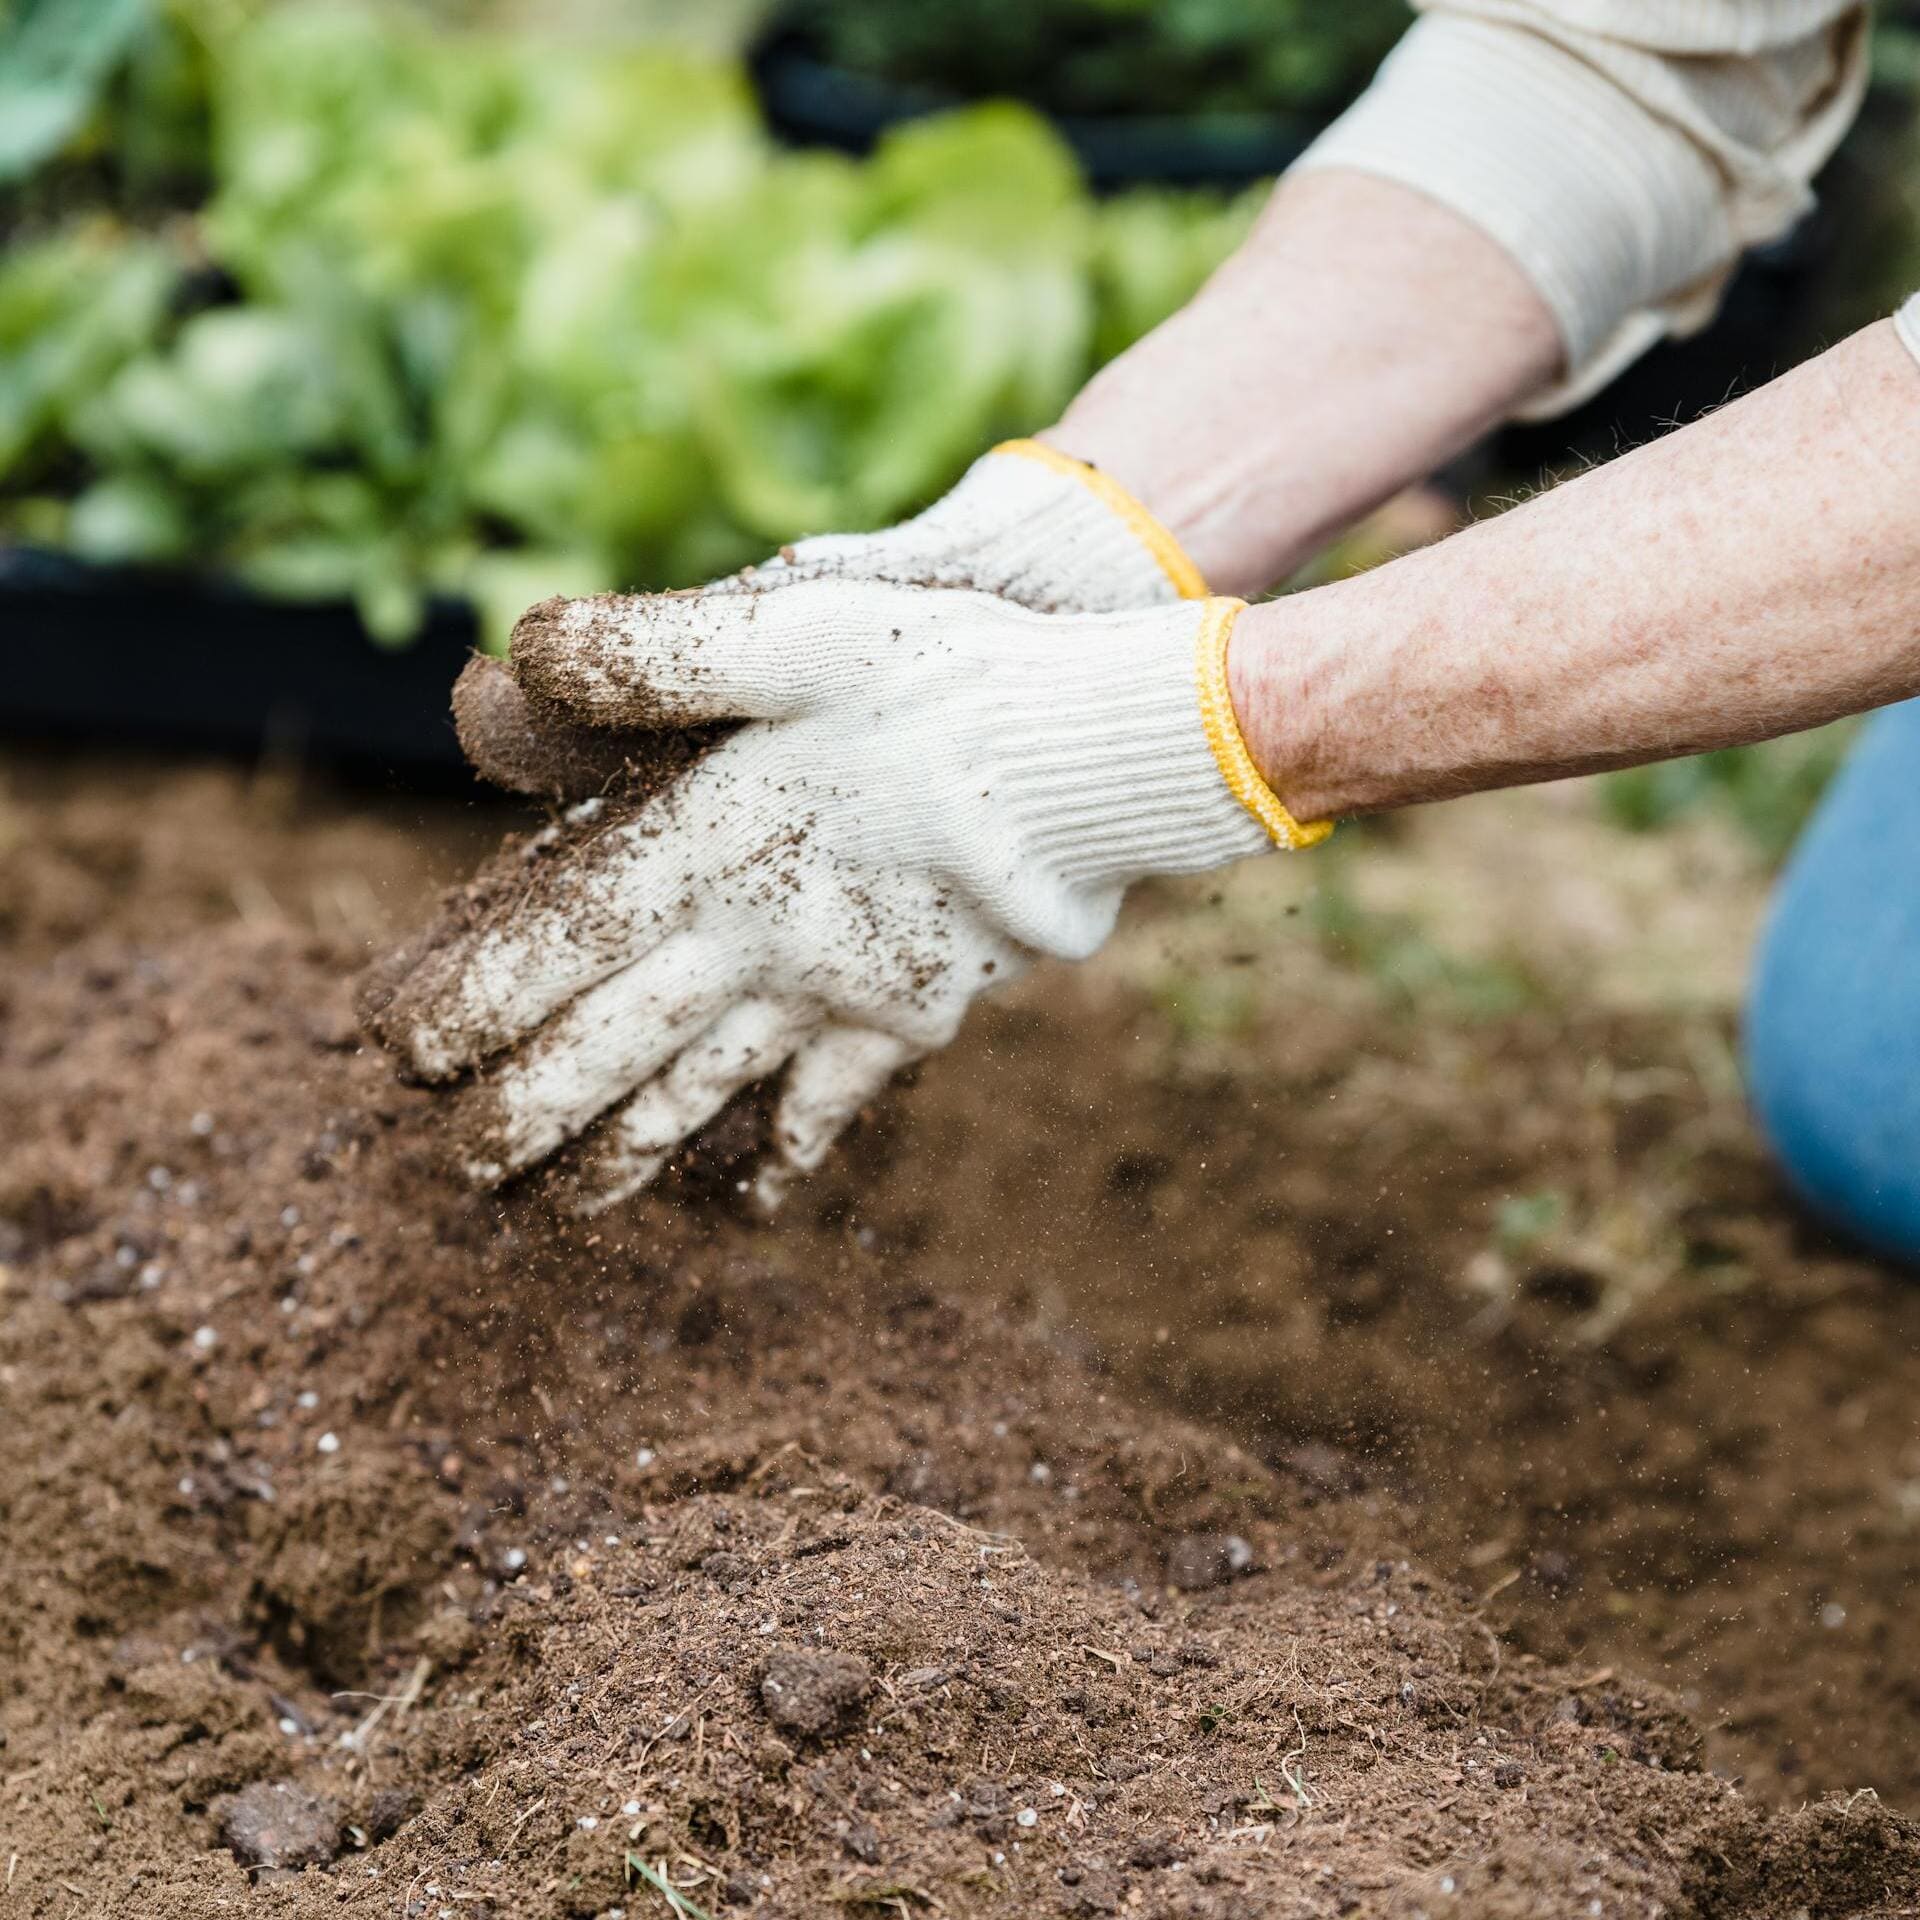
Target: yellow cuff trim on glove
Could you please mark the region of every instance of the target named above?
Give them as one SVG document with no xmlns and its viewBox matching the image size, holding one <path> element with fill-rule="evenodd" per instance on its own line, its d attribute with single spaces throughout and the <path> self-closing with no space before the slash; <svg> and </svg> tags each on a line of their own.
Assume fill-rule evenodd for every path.
<svg viewBox="0 0 1920 1920">
<path fill-rule="evenodd" d="M 1126 525 L 1157 563 L 1178 594 L 1184 599 L 1204 599 L 1209 592 L 1203 577 L 1171 533 L 1120 484 L 1096 468 L 1041 442 L 1022 438 L 1001 443 L 990 451 L 1029 459 L 1083 485 Z"/>
<path fill-rule="evenodd" d="M 1208 598 L 1196 638 L 1196 673 L 1203 726 L 1211 751 L 1230 792 L 1257 820 L 1277 845 L 1292 850 L 1304 849 L 1325 840 L 1333 831 L 1333 821 L 1298 823 L 1258 771 L 1245 744 L 1231 700 L 1226 664 L 1233 626 L 1246 603 L 1229 597 Z"/>
</svg>

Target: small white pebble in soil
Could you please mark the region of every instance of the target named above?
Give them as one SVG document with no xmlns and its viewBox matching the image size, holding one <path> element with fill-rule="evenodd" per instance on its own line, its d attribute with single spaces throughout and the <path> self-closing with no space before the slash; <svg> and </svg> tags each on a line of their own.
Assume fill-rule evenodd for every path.
<svg viewBox="0 0 1920 1920">
<path fill-rule="evenodd" d="M 641 1804 L 636 1800 L 630 1800 L 622 1804 L 622 1814 L 630 1817 L 638 1815 L 641 1810 Z"/>
<path fill-rule="evenodd" d="M 591 1832 L 596 1830 L 599 1824 L 598 1816 L 587 1814 L 579 1817 L 576 1824 L 582 1831 Z"/>
<path fill-rule="evenodd" d="M 212 1350 L 216 1345 L 218 1340 L 217 1332 L 212 1326 L 203 1325 L 195 1330 L 192 1339 L 194 1347 L 203 1352 Z"/>
<path fill-rule="evenodd" d="M 603 1536 L 603 1544 L 609 1548 L 618 1548 L 621 1544 L 620 1536 L 611 1533 Z"/>
<path fill-rule="evenodd" d="M 1016 1816 L 1016 1823 L 1023 1828 L 1030 1829 L 1037 1826 L 1039 1816 L 1036 1809 L 1029 1807 L 1020 1810 Z"/>
<path fill-rule="evenodd" d="M 316 1408 L 319 1403 L 319 1397 L 317 1391 L 309 1389 L 299 1393 L 296 1398 L 296 1403 L 299 1407 L 309 1410 Z"/>
<path fill-rule="evenodd" d="M 298 1207 L 290 1204 L 282 1208 L 279 1217 L 280 1224 L 284 1228 L 291 1229 L 300 1225 L 301 1213 Z"/>
<path fill-rule="evenodd" d="M 201 1192 L 198 1182 L 190 1179 L 180 1183 L 176 1189 L 174 1197 L 181 1206 L 190 1207 L 197 1205 Z"/>
<path fill-rule="evenodd" d="M 1055 1782 L 1050 1784 L 1049 1790 L 1052 1797 L 1060 1798 L 1065 1796 L 1066 1790 L 1063 1784 Z"/>
<path fill-rule="evenodd" d="M 184 1497 L 191 1497 L 194 1491 L 195 1482 L 191 1476 L 182 1476 L 177 1483 L 177 1490 Z"/>
<path fill-rule="evenodd" d="M 329 1431 L 322 1434 L 316 1442 L 317 1449 L 320 1453 L 329 1455 L 339 1452 L 341 1443 L 336 1433 Z"/>
<path fill-rule="evenodd" d="M 1451 1875 L 1442 1877 L 1440 1884 L 1440 1890 L 1445 1894 L 1452 1895 L 1456 1890 L 1456 1881 Z"/>
<path fill-rule="evenodd" d="M 565 1496 L 570 1490 L 570 1483 L 564 1476 L 556 1475 L 550 1479 L 550 1489 L 556 1496 Z"/>
<path fill-rule="evenodd" d="M 503 1565 L 511 1572 L 518 1572 L 526 1567 L 528 1556 L 524 1550 L 516 1547 L 507 1550 L 503 1557 Z"/>
<path fill-rule="evenodd" d="M 189 1125 L 189 1130 L 194 1137 L 205 1139 L 213 1133 L 215 1124 L 214 1118 L 210 1112 L 202 1110 L 192 1116 Z"/>
<path fill-rule="evenodd" d="M 636 1466 L 643 1471 L 655 1463 L 656 1455 L 651 1447 L 641 1446 L 636 1450 L 635 1457 Z"/>
<path fill-rule="evenodd" d="M 164 1281 L 166 1269 L 159 1261 L 150 1261 L 141 1267 L 138 1277 L 140 1286 L 148 1291 L 156 1288 Z"/>
<path fill-rule="evenodd" d="M 146 1177 L 148 1185 L 156 1192 L 166 1192 L 173 1184 L 173 1176 L 170 1170 L 163 1166 L 157 1165 L 149 1169 Z"/>
<path fill-rule="evenodd" d="M 1003 1420 L 998 1420 L 993 1423 L 992 1432 L 996 1438 L 1006 1438 L 1010 1430 L 1007 1422 Z"/>
<path fill-rule="evenodd" d="M 277 1724 L 283 1735 L 292 1736 L 296 1735 L 299 1731 L 298 1723 L 289 1717 L 283 1716 L 278 1719 Z"/>
<path fill-rule="evenodd" d="M 298 1301 L 295 1295 L 289 1294 L 282 1297 L 279 1302 L 279 1309 L 283 1315 L 291 1315 L 298 1310 Z"/>
<path fill-rule="evenodd" d="M 1821 1609 L 1819 1618 L 1822 1626 L 1829 1630 L 1835 1630 L 1843 1626 L 1847 1618 L 1846 1607 L 1836 1602 L 1828 1602 Z"/>
<path fill-rule="evenodd" d="M 1035 1461 L 1029 1469 L 1029 1480 L 1036 1485 L 1045 1486 L 1051 1483 L 1053 1476 L 1051 1467 L 1043 1461 Z"/>
</svg>

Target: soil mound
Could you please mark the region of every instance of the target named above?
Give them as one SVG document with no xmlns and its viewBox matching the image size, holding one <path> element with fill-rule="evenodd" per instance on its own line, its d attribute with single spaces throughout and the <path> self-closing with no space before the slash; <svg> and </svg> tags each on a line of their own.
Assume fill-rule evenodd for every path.
<svg viewBox="0 0 1920 1920">
<path fill-rule="evenodd" d="M 351 1013 L 364 942 L 260 920 L 142 941 L 111 915 L 104 931 L 0 961 L 0 1507 L 1 1871 L 21 1915 L 383 1912 L 448 1920 L 614 1914 L 1715 1915 L 1894 1913 L 1920 1899 L 1920 1833 L 1866 1793 L 1768 1814 L 1700 1765 L 1700 1732 L 1670 1697 L 1604 1669 L 1562 1669 L 1502 1645 L 1472 1600 L 1404 1553 L 1405 1513 L 1308 1444 L 1277 1469 L 1222 1431 L 1129 1404 L 1076 1347 L 990 1299 L 934 1287 L 905 1227 L 881 1237 L 833 1204 L 760 1227 L 693 1185 L 587 1226 L 553 1221 L 534 1197 L 474 1197 L 442 1171 L 430 1096 L 395 1084 Z"/>
</svg>

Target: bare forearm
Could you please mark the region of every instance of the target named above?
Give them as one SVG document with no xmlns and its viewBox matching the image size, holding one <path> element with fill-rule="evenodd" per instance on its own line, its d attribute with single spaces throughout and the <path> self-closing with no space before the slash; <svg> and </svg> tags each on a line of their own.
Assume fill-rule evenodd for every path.
<svg viewBox="0 0 1920 1920">
<path fill-rule="evenodd" d="M 1189 305 L 1095 378 L 1047 439 L 1115 476 L 1170 528 L 1216 591 L 1250 593 L 1273 583 L 1355 518 L 1450 458 L 1554 376 L 1561 341 L 1546 306 L 1505 252 L 1474 225 L 1410 189 L 1355 172 L 1330 171 L 1284 180 L 1246 243 Z"/>
<path fill-rule="evenodd" d="M 1248 611 L 1237 625 L 1229 666 L 1234 702 L 1254 757 L 1298 818 L 1351 814 L 1757 740 L 1920 693 L 1920 369 L 1883 323 L 1710 417 L 1453 538 L 1358 578 Z"/>
</svg>

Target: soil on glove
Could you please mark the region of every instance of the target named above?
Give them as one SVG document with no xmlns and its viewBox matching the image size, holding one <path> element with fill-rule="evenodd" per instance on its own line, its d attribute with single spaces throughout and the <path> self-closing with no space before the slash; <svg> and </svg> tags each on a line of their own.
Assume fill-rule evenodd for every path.
<svg viewBox="0 0 1920 1920">
<path fill-rule="evenodd" d="M 130 794 L 67 777 L 22 780 L 0 816 L 0 1647 L 0 1896 L 21 1914 L 769 1915 L 1894 1914 L 1920 1902 L 1911 1577 L 1917 1296 L 1808 1235 L 1690 1066 L 1680 1029 L 1535 1011 L 1448 1029 L 1399 1030 L 1336 988 L 1213 1061 L 1175 1045 L 1176 1016 L 1118 975 L 1043 975 L 985 1017 L 770 1228 L 734 1215 L 725 1135 L 674 1191 L 585 1226 L 555 1223 L 534 1196 L 474 1197 L 446 1176 L 432 1095 L 400 1086 L 355 1023 L 356 972 L 500 817 L 381 820 L 195 773 Z M 1602 1183 L 1682 1182 L 1673 1245 L 1600 1235 Z"/>
</svg>

